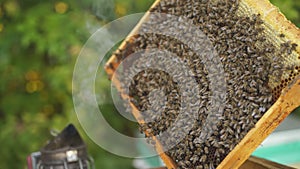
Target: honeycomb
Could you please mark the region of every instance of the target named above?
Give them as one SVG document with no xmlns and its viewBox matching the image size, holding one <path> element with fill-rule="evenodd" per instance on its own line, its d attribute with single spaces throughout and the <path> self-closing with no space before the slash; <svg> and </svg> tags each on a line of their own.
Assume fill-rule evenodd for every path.
<svg viewBox="0 0 300 169">
<path fill-rule="evenodd" d="M 150 64 L 161 66 L 177 75 L 183 71 L 174 69 L 174 63 L 179 63 L 177 59 L 166 60 L 165 58 L 175 57 L 171 53 L 173 53 L 185 63 L 192 72 L 192 76 L 196 81 L 199 95 L 198 100 L 189 100 L 198 104 L 196 111 L 196 119 L 193 123 L 183 122 L 176 128 L 172 127 L 179 115 L 186 93 L 180 93 L 179 83 L 168 72 L 151 68 L 140 71 L 143 67 L 144 60 L 132 61 L 124 64 L 131 69 L 116 72 L 124 75 L 118 80 L 129 84 L 130 104 L 125 105 L 130 110 L 132 104 L 141 113 L 144 123 L 140 123 L 140 129 L 154 146 L 156 145 L 151 136 L 156 136 L 163 147 L 173 143 L 175 146 L 167 149 L 166 153 L 176 164 L 177 168 L 209 169 L 217 167 L 255 125 L 280 96 L 283 89 L 291 83 L 300 73 L 300 57 L 297 51 L 298 45 L 291 41 L 285 33 L 275 29 L 261 18 L 264 13 L 258 13 L 245 5 L 242 0 L 160 0 L 151 8 L 150 12 L 169 14 L 180 17 L 188 18 L 200 30 L 208 37 L 217 52 L 225 72 L 217 72 L 211 76 L 217 78 L 221 75 L 225 77 L 226 87 L 226 104 L 222 112 L 217 112 L 217 108 L 207 109 L 213 105 L 218 108 L 223 100 L 216 100 L 216 104 L 211 102 L 215 89 L 211 87 L 210 74 L 211 70 L 202 61 L 204 57 L 201 57 L 190 48 L 192 47 L 175 38 L 182 35 L 167 36 L 153 33 L 142 33 L 155 28 L 161 30 L 171 27 L 175 20 L 167 20 L 160 26 L 160 18 L 156 16 L 144 21 L 140 27 L 140 33 L 129 38 L 123 47 L 114 53 L 118 62 L 125 62 L 133 54 L 146 58 Z M 165 98 L 165 100 L 149 100 L 150 95 L 154 93 L 159 98 Z M 181 129 L 187 126 L 191 127 L 186 136 Z M 192 44 L 200 43 L 191 37 L 186 41 Z M 218 122 L 210 125 L 205 123 L 208 118 Z M 170 53 L 157 52 L 150 49 L 168 50 Z M 191 112 L 184 112 L 183 116 L 190 116 Z M 222 87 L 222 81 L 214 85 Z M 161 133 L 167 133 L 166 136 L 159 137 Z M 185 79 L 178 80 L 185 83 Z M 185 135 L 177 142 L 181 135 Z M 169 129 L 174 132 L 169 134 Z M 208 130 L 213 132 L 208 135 Z M 201 54 L 206 56 L 206 52 Z M 121 86 L 125 88 L 129 86 Z"/>
<path fill-rule="evenodd" d="M 299 69 L 300 62 L 300 58 L 299 54 L 295 52 L 298 45 L 294 43 L 290 43 L 292 42 L 287 38 L 285 34 L 277 30 L 276 30 L 269 25 L 264 23 L 263 25 L 264 29 L 264 33 L 267 38 L 268 36 L 267 40 L 273 43 L 273 45 L 278 49 L 276 50 L 280 52 L 279 54 L 271 55 L 267 56 L 277 61 L 276 56 L 276 55 L 281 57 L 281 62 L 286 67 L 280 71 L 282 72 L 278 75 L 270 75 L 270 80 L 268 85 L 271 87 L 273 95 L 275 100 L 279 97 L 283 89 L 296 77 L 300 74 Z M 254 11 L 253 11 L 243 3 L 242 2 L 237 12 L 238 16 L 248 16 L 256 12 Z"/>
</svg>

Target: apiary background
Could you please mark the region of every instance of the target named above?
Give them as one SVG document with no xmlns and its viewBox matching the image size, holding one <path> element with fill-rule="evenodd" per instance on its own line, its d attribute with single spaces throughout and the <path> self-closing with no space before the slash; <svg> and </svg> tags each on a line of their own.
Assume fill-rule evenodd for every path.
<svg viewBox="0 0 300 169">
<path fill-rule="evenodd" d="M 300 125 L 300 120 L 297 116 L 296 114 L 292 114 L 287 118 L 286 118 L 282 123 L 256 150 L 253 154 L 255 156 L 261 157 L 273 161 L 298 168 L 300 168 L 300 128 L 299 123 Z"/>
<path fill-rule="evenodd" d="M 88 144 L 89 151 L 95 160 L 96 168 L 115 169 L 115 168 L 132 169 L 132 159 L 120 157 L 107 152 L 93 142 L 84 132 L 76 118 L 71 97 L 72 89 L 72 73 L 76 59 L 87 38 L 101 26 L 119 17 L 138 12 L 145 12 L 155 0 L 64 0 L 50 1 L 32 0 L 28 1 L 20 0 L 1 0 L 0 5 L 0 56 L 0 71 L 1 75 L 0 88 L 0 146 L 0 168 L 24 168 L 26 164 L 25 157 L 31 152 L 38 150 L 49 137 L 49 129 L 62 129 L 68 122 L 73 121 Z M 110 99 L 106 97 L 107 104 L 99 104 L 107 114 L 107 119 L 115 129 L 129 135 L 137 130 L 138 126 L 119 116 Z M 300 17 L 299 13 L 300 5 L 300 0 L 272 0 L 283 12 L 287 17 L 300 27 Z M 110 85 L 106 75 L 97 82 L 97 94 L 102 92 L 109 97 Z"/>
</svg>

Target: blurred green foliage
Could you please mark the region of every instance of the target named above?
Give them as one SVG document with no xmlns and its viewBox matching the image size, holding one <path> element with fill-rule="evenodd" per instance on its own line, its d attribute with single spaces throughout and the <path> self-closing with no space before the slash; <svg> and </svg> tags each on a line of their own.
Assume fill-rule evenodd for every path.
<svg viewBox="0 0 300 169">
<path fill-rule="evenodd" d="M 89 151 L 95 159 L 96 167 L 108 169 L 113 168 L 131 168 L 131 159 L 122 158 L 111 154 L 101 149 L 86 136 L 78 123 L 73 109 L 72 96 L 72 73 L 76 59 L 83 45 L 93 30 L 110 21 L 127 14 L 146 11 L 154 0 L 62 0 L 52 1 L 30 0 L 0 0 L 0 72 L 1 76 L 0 87 L 0 165 L 0 169 L 25 168 L 26 164 L 26 156 L 35 151 L 45 144 L 46 140 L 50 138 L 49 129 L 54 128 L 61 129 L 70 122 L 74 122 L 89 145 Z M 283 13 L 300 27 L 300 1 L 288 0 L 271 0 L 282 9 Z M 112 105 L 109 103 L 102 106 L 103 112 L 112 112 L 111 116 L 107 116 L 117 129 L 125 133 L 131 133 L 126 120 L 112 116 L 116 111 Z M 109 83 L 104 80 L 99 87 L 102 92 L 109 95 Z"/>
<path fill-rule="evenodd" d="M 102 25 L 116 18 L 129 13 L 145 11 L 151 4 L 151 1 L 128 0 L 129 1 L 118 0 L 114 1 L 106 0 L 70 0 L 58 1 L 22 0 L 0 0 L 0 71 L 1 75 L 0 88 L 0 158 L 0 168 L 6 169 L 13 168 L 25 168 L 26 164 L 26 156 L 42 147 L 51 136 L 48 131 L 53 128 L 61 130 L 70 122 L 74 122 L 88 143 L 89 151 L 94 158 L 97 168 L 131 168 L 131 159 L 122 158 L 111 154 L 103 150 L 94 143 L 86 136 L 78 123 L 74 112 L 72 100 L 72 75 L 75 62 L 81 48 L 91 33 L 97 29 Z M 126 121 L 122 117 L 107 116 L 118 130 L 128 129 Z M 109 93 L 109 82 L 103 81 L 99 87 L 101 91 Z M 102 106 L 103 111 L 115 113 L 113 105 L 107 104 Z M 125 133 L 131 132 L 130 130 L 121 131 Z"/>
<path fill-rule="evenodd" d="M 286 17 L 299 27 L 300 27 L 300 1 L 298 0 L 270 0 L 273 4 L 277 6 Z"/>
</svg>

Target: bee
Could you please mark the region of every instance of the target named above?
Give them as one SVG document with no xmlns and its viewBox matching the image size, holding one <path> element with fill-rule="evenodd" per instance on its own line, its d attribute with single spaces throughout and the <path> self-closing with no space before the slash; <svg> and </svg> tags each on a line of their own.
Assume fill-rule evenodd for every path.
<svg viewBox="0 0 300 169">
<path fill-rule="evenodd" d="M 223 133 L 220 137 L 221 140 L 226 140 L 228 135 L 227 131 L 226 133 Z"/>
<path fill-rule="evenodd" d="M 265 31 L 259 14 L 248 17 L 238 16 L 234 13 L 238 10 L 239 0 L 225 1 L 217 0 L 215 4 L 204 0 L 195 2 L 189 1 L 173 1 L 161 0 L 158 5 L 150 10 L 154 12 L 162 12 L 182 17 L 188 17 L 206 35 L 220 55 L 221 66 L 224 70 L 226 84 L 213 84 L 217 86 L 227 86 L 225 111 L 207 108 L 212 104 L 213 93 L 218 94 L 211 85 L 210 79 L 220 76 L 211 64 L 215 64 L 215 57 L 211 62 L 202 59 L 192 51 L 190 47 L 204 48 L 208 45 L 204 42 L 200 41 L 193 32 L 189 32 L 183 25 L 182 30 L 186 31 L 185 38 L 189 45 L 180 42 L 175 39 L 181 35 L 177 32 L 169 31 L 174 38 L 155 34 L 144 34 L 134 37 L 132 42 L 129 42 L 118 57 L 124 59 L 130 54 L 146 48 L 157 48 L 169 51 L 177 55 L 191 69 L 187 75 L 192 76 L 198 84 L 200 94 L 193 99 L 184 101 L 192 102 L 192 107 L 197 107 L 197 116 L 193 117 L 197 122 L 184 124 L 182 121 L 178 121 L 180 126 L 190 126 L 195 125 L 186 137 L 172 149 L 166 152 L 177 164 L 179 168 L 214 168 L 224 159 L 227 154 L 255 124 L 270 106 L 274 99 L 270 100 L 271 91 L 266 87 L 269 77 L 269 72 L 278 75 L 282 68 L 282 59 L 278 57 L 270 57 L 269 55 L 281 56 L 272 44 L 261 32 Z M 182 99 L 186 98 L 188 91 L 179 92 L 179 83 L 173 84 L 172 79 L 165 74 L 147 70 L 142 72 L 135 78 L 131 88 L 131 95 L 142 114 L 146 122 L 150 122 L 145 128 L 148 132 L 155 134 L 168 129 L 175 121 L 182 107 Z M 151 30 L 166 30 L 175 21 L 171 19 L 162 24 L 157 24 L 159 19 L 153 16 L 141 26 L 144 31 Z M 166 104 L 161 104 L 157 102 L 150 102 L 148 94 L 152 91 L 159 88 L 163 88 L 167 99 Z M 166 69 L 175 73 L 180 82 L 189 85 L 183 77 L 182 71 L 173 66 L 162 56 L 156 64 L 165 65 Z M 166 146 L 171 143 L 176 143 L 177 139 L 184 134 L 181 130 L 172 128 L 173 133 L 168 137 L 161 139 L 162 145 Z M 296 46 L 291 44 L 282 44 L 282 51 L 286 54 L 291 53 Z M 128 73 L 136 75 L 144 63 L 138 62 L 133 64 L 135 70 Z M 207 130 L 212 130 L 211 135 L 207 134 L 207 140 L 195 139 L 210 132 Z M 203 126 L 208 118 L 217 122 L 207 126 Z M 216 115 L 208 116 L 210 110 L 214 110 Z M 151 59 L 156 54 L 150 53 L 147 59 Z M 206 56 L 209 49 L 200 53 Z M 263 49 L 256 48 L 263 43 Z M 154 111 L 144 111 L 152 107 Z M 221 105 L 217 99 L 216 105 Z M 180 61 L 174 57 L 173 61 Z"/>
<path fill-rule="evenodd" d="M 208 147 L 204 147 L 204 152 L 205 154 L 209 154 L 209 150 Z"/>
<path fill-rule="evenodd" d="M 282 34 L 279 34 L 280 39 L 281 38 L 284 38 L 285 36 L 285 35 L 281 33 Z"/>
<path fill-rule="evenodd" d="M 218 148 L 219 153 L 221 154 L 225 154 L 225 150 L 220 148 L 219 150 Z"/>
<path fill-rule="evenodd" d="M 196 169 L 203 169 L 203 165 L 198 165 L 197 164 Z"/>
<path fill-rule="evenodd" d="M 206 155 L 202 155 L 200 159 L 200 162 L 205 162 L 207 158 L 207 156 Z"/>
</svg>

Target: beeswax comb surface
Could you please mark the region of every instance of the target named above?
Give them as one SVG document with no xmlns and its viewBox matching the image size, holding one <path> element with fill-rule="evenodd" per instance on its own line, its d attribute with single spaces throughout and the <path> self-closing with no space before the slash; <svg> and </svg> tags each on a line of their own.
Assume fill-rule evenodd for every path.
<svg viewBox="0 0 300 169">
<path fill-rule="evenodd" d="M 126 39 L 126 44 L 121 45 L 121 50 L 117 51 L 108 63 L 111 70 L 106 69 L 108 73 L 113 72 L 117 65 L 130 54 L 144 49 L 157 48 L 169 51 L 176 54 L 187 63 L 189 68 L 194 72 L 201 98 L 201 105 L 198 111 L 197 120 L 189 133 L 174 147 L 165 153 L 169 158 L 164 158 L 169 168 L 175 167 L 180 168 L 217 168 L 239 143 L 246 138 L 250 130 L 254 130 L 255 126 L 278 99 L 282 90 L 299 75 L 300 67 L 300 61 L 298 52 L 299 36 L 298 30 L 289 22 L 267 1 L 252 1 L 246 0 L 234 1 L 223 1 L 219 0 L 209 1 L 173 1 L 161 0 L 156 2 L 150 10 L 152 12 L 165 13 L 188 18 L 207 36 L 218 53 L 223 66 L 226 85 L 226 104 L 219 121 L 212 127 L 213 133 L 204 140 L 199 139 L 202 133 L 206 133 L 204 124 L 208 116 L 207 106 L 211 105 L 210 100 L 212 93 L 209 83 L 208 71 L 201 61 L 201 58 L 193 53 L 188 46 L 173 38 L 158 34 L 140 34 Z M 119 80 L 124 81 L 133 79 L 125 79 L 133 74 L 135 83 L 130 87 L 130 95 L 133 108 L 143 113 L 151 104 L 145 96 L 155 89 L 160 89 L 167 93 L 168 104 L 163 109 L 157 106 L 157 110 L 163 110 L 160 115 L 142 113 L 143 121 L 151 121 L 147 123 L 141 123 L 141 129 L 145 132 L 147 137 L 152 138 L 169 128 L 174 122 L 179 113 L 181 97 L 178 87 L 169 74 L 156 70 L 148 69 L 141 72 L 126 72 Z M 143 21 L 139 29 L 147 29 L 157 22 L 151 18 Z M 168 139 L 158 140 L 162 143 L 172 142 L 172 136 Z M 144 63 L 137 62 L 129 66 L 138 67 Z M 239 167 L 236 163 L 233 167 Z"/>
</svg>

